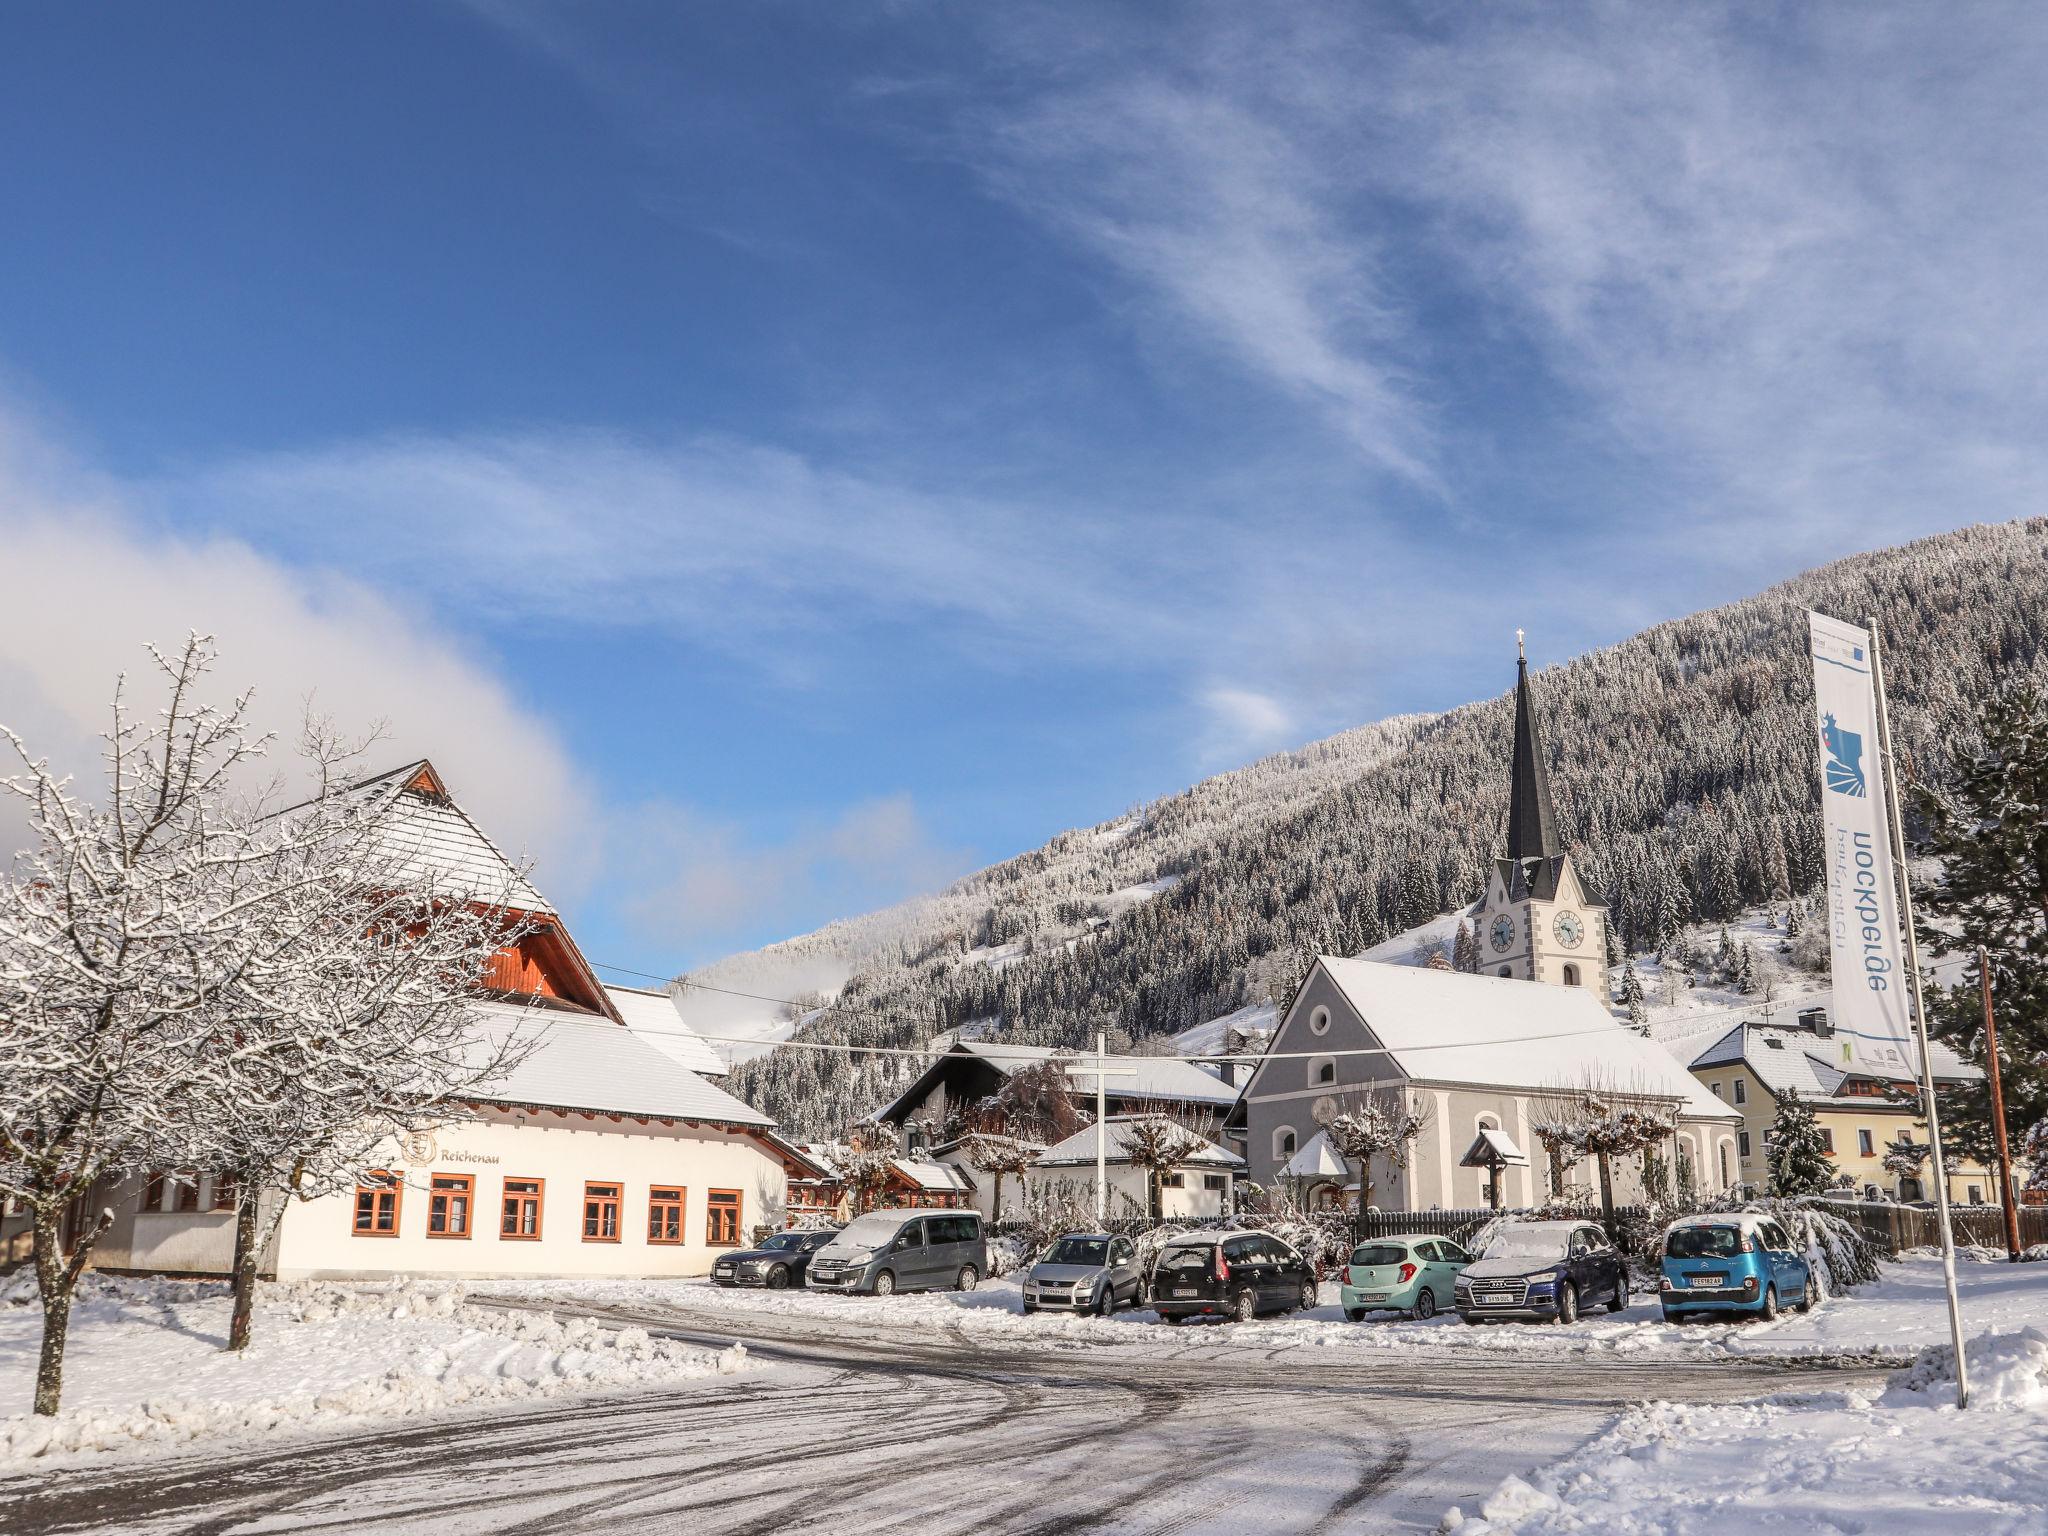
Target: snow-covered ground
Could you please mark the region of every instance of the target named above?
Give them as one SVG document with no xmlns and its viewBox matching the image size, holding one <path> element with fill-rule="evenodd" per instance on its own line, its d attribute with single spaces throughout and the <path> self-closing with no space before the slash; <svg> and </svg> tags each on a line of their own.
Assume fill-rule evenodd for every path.
<svg viewBox="0 0 2048 1536">
<path fill-rule="evenodd" d="M 1881 1389 L 1778 1398 L 1751 1405 L 1678 1405 L 1662 1401 L 1632 1409 L 1580 1451 L 1530 1478 L 1509 1477 L 1471 1513 L 1452 1509 L 1442 1528 L 1456 1536 L 1580 1536 L 1681 1536 L 1685 1533 L 1750 1531 L 1853 1532 L 1861 1536 L 1921 1536 L 1936 1531 L 1983 1536 L 2037 1536 L 2048 1529 L 2048 1333 L 2034 1327 L 1972 1338 L 1966 1346 L 1973 1404 L 1965 1413 L 1955 1407 L 1953 1350 L 1936 1348 Z"/>
<path fill-rule="evenodd" d="M 0 1417 L 0 1465 L 76 1453 L 170 1448 L 204 1438 L 319 1433 L 372 1420 L 411 1417 L 490 1399 L 522 1399 L 663 1385 L 740 1371 L 748 1364 L 744 1347 L 711 1353 L 590 1321 L 472 1307 L 459 1284 L 411 1281 L 371 1285 L 304 1282 L 261 1287 L 251 1348 L 237 1355 L 223 1352 L 230 1304 L 224 1284 L 86 1277 L 74 1312 L 67 1350 L 63 1412 L 53 1418 L 29 1416 L 42 1317 L 25 1274 L 0 1289 L 0 1409 L 17 1410 Z"/>
<path fill-rule="evenodd" d="M 1007 1345 L 1181 1353 L 1225 1346 L 1280 1350 L 1482 1351 L 1686 1359 L 1911 1358 L 1949 1337 L 1939 1263 L 1914 1257 L 1887 1265 L 1881 1280 L 1825 1302 L 1809 1315 L 1788 1312 L 1771 1324 L 1743 1321 L 1665 1323 L 1653 1297 L 1638 1295 L 1623 1314 L 1596 1313 L 1571 1326 L 1515 1323 L 1472 1328 L 1449 1314 L 1424 1322 L 1382 1313 L 1355 1324 L 1343 1320 L 1335 1285 L 1326 1285 L 1316 1310 L 1241 1324 L 1198 1322 L 1172 1329 L 1149 1310 L 1125 1311 L 1110 1319 L 1042 1314 L 1025 1317 L 1016 1278 L 987 1281 L 971 1293 L 940 1292 L 881 1298 L 710 1287 L 705 1281 L 472 1282 L 472 1293 L 533 1300 L 675 1305 L 730 1317 L 735 1337 L 743 1338 L 749 1314 L 818 1316 L 999 1338 Z M 1963 1263 L 1958 1269 L 1966 1326 L 1971 1333 L 2009 1331 L 2048 1320 L 2048 1264 Z"/>
</svg>

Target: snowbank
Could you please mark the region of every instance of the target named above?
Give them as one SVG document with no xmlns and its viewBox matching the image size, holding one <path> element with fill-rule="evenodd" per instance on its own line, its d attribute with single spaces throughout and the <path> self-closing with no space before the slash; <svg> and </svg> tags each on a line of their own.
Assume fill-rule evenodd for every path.
<svg viewBox="0 0 2048 1536">
<path fill-rule="evenodd" d="M 738 1372 L 748 1363 L 741 1345 L 714 1354 L 650 1336 L 642 1329 L 609 1330 L 589 1320 L 470 1306 L 461 1284 L 409 1281 L 364 1286 L 306 1282 L 261 1287 L 251 1349 L 238 1356 L 222 1352 L 231 1305 L 223 1284 L 87 1278 L 76 1306 L 67 1354 L 65 1411 L 51 1418 L 20 1413 L 0 1420 L 0 1464 L 41 1457 L 171 1447 L 204 1438 L 241 1438 L 421 1415 L 473 1403 L 633 1388 Z M 0 1303 L 0 1402 L 25 1407 L 30 1399 L 41 1325 L 32 1293 L 13 1288 Z"/>
<path fill-rule="evenodd" d="M 2011 1536 L 2048 1530 L 2048 1334 L 2028 1327 L 2016 1333 L 1982 1335 L 1967 1342 L 1973 1401 L 1968 1413 L 1955 1410 L 1953 1350 L 1930 1349 L 1879 1392 L 1829 1394 L 1715 1408 L 1653 1403 L 1624 1413 L 1612 1429 L 1570 1458 L 1529 1478 L 1508 1477 L 1470 1515 L 1453 1507 L 1440 1529 L 1458 1536 L 1542 1536 L 1598 1532 L 1622 1536 L 1675 1536 L 1682 1532 L 1764 1529 L 1853 1531 L 1865 1536 L 1919 1536 L 1939 1530 Z"/>
</svg>

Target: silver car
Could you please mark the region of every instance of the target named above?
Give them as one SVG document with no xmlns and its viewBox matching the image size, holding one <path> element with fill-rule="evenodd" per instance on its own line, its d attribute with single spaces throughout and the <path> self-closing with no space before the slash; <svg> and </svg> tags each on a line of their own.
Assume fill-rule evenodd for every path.
<svg viewBox="0 0 2048 1536">
<path fill-rule="evenodd" d="M 1061 1236 L 1024 1277 L 1022 1285 L 1023 1311 L 1028 1314 L 1043 1310 L 1087 1312 L 1109 1317 L 1121 1305 L 1139 1306 L 1144 1300 L 1144 1277 L 1133 1242 L 1127 1238 L 1111 1234 L 1075 1233 Z"/>
<path fill-rule="evenodd" d="M 860 1214 L 813 1255 L 804 1278 L 808 1289 L 889 1296 L 901 1291 L 947 1288 L 971 1291 L 988 1269 L 982 1217 L 972 1210 L 951 1211 L 896 1208 Z"/>
</svg>

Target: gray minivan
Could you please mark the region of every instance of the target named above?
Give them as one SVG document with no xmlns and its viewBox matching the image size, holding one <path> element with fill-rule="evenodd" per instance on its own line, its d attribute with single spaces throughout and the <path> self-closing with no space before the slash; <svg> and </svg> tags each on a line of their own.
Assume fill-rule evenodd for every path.
<svg viewBox="0 0 2048 1536">
<path fill-rule="evenodd" d="M 985 1233 L 979 1212 L 901 1208 L 868 1212 L 856 1218 L 813 1256 L 806 1275 L 806 1288 L 887 1296 L 899 1291 L 943 1288 L 972 1289 L 987 1271 Z"/>
</svg>

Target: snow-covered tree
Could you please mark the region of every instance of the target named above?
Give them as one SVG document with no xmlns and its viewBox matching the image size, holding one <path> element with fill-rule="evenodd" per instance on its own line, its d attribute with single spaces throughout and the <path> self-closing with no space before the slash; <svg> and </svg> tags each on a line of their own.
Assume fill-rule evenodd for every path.
<svg viewBox="0 0 2048 1536">
<path fill-rule="evenodd" d="M 1574 1084 L 1552 1092 L 1532 1105 L 1532 1130 L 1550 1156 L 1553 1195 L 1561 1192 L 1565 1168 L 1589 1155 L 1597 1161 L 1602 1215 L 1611 1222 L 1614 1212 L 1612 1165 L 1617 1158 L 1641 1154 L 1673 1137 L 1676 1118 L 1665 1104 L 1637 1091 L 1597 1082 Z"/>
<path fill-rule="evenodd" d="M 1147 1106 L 1120 1125 L 1125 1156 L 1133 1165 L 1144 1170 L 1147 1176 L 1147 1213 L 1156 1220 L 1163 1215 L 1163 1178 L 1181 1169 L 1209 1144 L 1214 1121 L 1181 1105 L 1160 1103 Z"/>
<path fill-rule="evenodd" d="M 1913 1142 L 1903 1130 L 1895 1140 L 1885 1146 L 1881 1161 L 1883 1168 L 1903 1185 L 1904 1180 L 1918 1180 L 1931 1154 L 1931 1144 Z"/>
<path fill-rule="evenodd" d="M 1056 1056 L 1015 1068 L 986 1102 L 985 1122 L 990 1129 L 1048 1145 L 1068 1137 L 1091 1120 L 1078 1106 L 1066 1068 L 1074 1058 Z"/>
<path fill-rule="evenodd" d="M 991 1195 L 991 1218 L 998 1221 L 1002 1218 L 1002 1197 L 1003 1180 L 1006 1175 L 1020 1176 L 1036 1159 L 1040 1149 L 1016 1137 L 996 1133 L 978 1132 L 969 1135 L 960 1142 L 959 1150 L 970 1166 L 994 1179 Z"/>
<path fill-rule="evenodd" d="M 1640 1034 L 1648 1035 L 1649 1017 L 1646 997 L 1640 977 L 1631 959 L 1624 962 L 1620 990 L 1620 1002 L 1627 1016 L 1630 1027 Z"/>
<path fill-rule="evenodd" d="M 1835 1172 L 1827 1153 L 1826 1138 L 1812 1110 L 1794 1090 L 1787 1090 L 1779 1099 L 1775 1121 L 1763 1139 L 1773 1195 L 1788 1197 L 1821 1194 L 1829 1188 Z"/>
<path fill-rule="evenodd" d="M 1478 942 L 1469 922 L 1461 918 L 1454 939 L 1452 959 L 1453 969 L 1465 973 L 1477 973 L 1482 961 Z"/>
<path fill-rule="evenodd" d="M 1403 1092 L 1370 1083 L 1336 1097 L 1317 1117 L 1332 1146 L 1347 1163 L 1355 1162 L 1359 1169 L 1359 1210 L 1365 1210 L 1373 1204 L 1374 1180 L 1373 1158 L 1382 1158 L 1394 1169 L 1405 1168 L 1413 1143 L 1429 1123 L 1428 1113 L 1411 1109 Z"/>
<path fill-rule="evenodd" d="M 58 1412 L 70 1309 L 77 1281 L 112 1214 L 93 1210 L 118 1178 L 152 1166 L 193 1167 L 208 1161 L 207 1129 L 188 1107 L 224 1073 L 213 1005 L 250 958 L 239 900 L 250 873 L 252 852 L 241 830 L 216 820 L 238 777 L 265 745 L 246 725 L 247 696 L 218 707 L 198 695 L 213 649 L 196 638 L 178 655 L 150 652 L 168 697 L 154 719 L 137 720 L 118 684 L 105 740 L 103 799 L 88 801 L 8 731 L 21 771 L 0 784 L 25 804 L 30 842 L 0 884 L 0 1192 L 28 1212 L 44 1326 L 33 1404 L 39 1415 Z M 61 1233 L 67 1206 L 84 1212 L 68 1251 Z"/>
<path fill-rule="evenodd" d="M 136 724 L 118 690 L 106 748 L 104 802 L 90 803 L 10 736 L 23 770 L 5 785 L 29 803 L 33 843 L 0 888 L 0 1032 L 10 1069 L 0 1076 L 0 1187 L 31 1210 L 45 1328 L 35 1407 L 56 1412 L 71 1294 L 107 1219 L 86 1220 L 68 1253 L 61 1242 L 65 1206 L 103 1199 L 115 1182 L 149 1168 L 202 1168 L 236 1191 L 236 1300 L 229 1347 L 247 1344 L 264 1202 L 275 1219 L 289 1193 L 306 1198 L 351 1184 L 368 1151 L 387 1137 L 452 1119 L 450 1100 L 488 1087 L 526 1045 L 515 1033 L 480 1039 L 467 1004 L 508 930 L 498 892 L 425 893 L 384 839 L 383 805 L 339 776 L 351 754 L 317 725 L 304 738 L 315 793 L 286 811 L 275 808 L 280 789 L 244 785 L 269 743 L 245 730 L 247 695 L 219 707 L 201 697 L 215 651 L 196 636 L 174 657 L 152 652 L 169 697 L 154 726 Z"/>
<path fill-rule="evenodd" d="M 862 1123 L 851 1128 L 845 1136 L 843 1146 L 835 1150 L 834 1157 L 840 1178 L 854 1198 L 854 1213 L 858 1215 L 868 1210 L 887 1187 L 897 1154 L 896 1138 L 885 1125 Z"/>
</svg>

